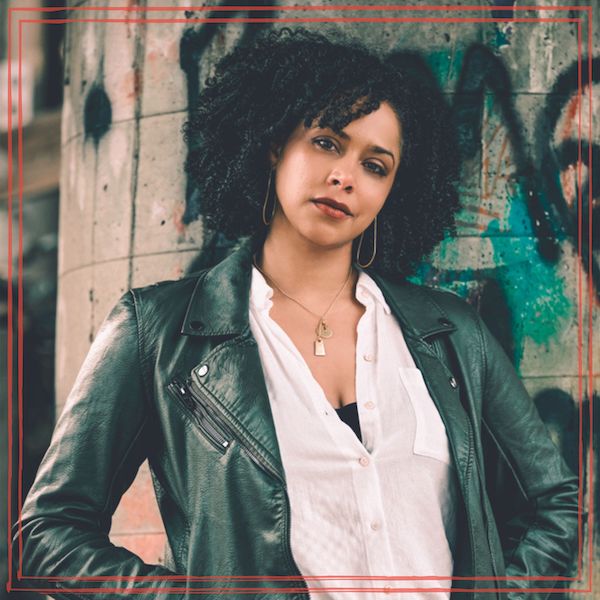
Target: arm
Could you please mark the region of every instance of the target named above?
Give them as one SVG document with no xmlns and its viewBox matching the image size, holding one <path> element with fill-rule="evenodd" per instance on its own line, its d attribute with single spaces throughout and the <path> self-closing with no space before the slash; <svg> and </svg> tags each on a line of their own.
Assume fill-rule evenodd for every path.
<svg viewBox="0 0 600 600">
<path fill-rule="evenodd" d="M 156 593 L 141 591 L 150 588 L 173 589 L 172 593 L 182 595 L 176 588 L 184 583 L 146 577 L 171 577 L 175 574 L 159 566 L 146 564 L 132 552 L 111 544 L 108 537 L 112 516 L 122 495 L 131 484 L 146 454 L 148 429 L 147 391 L 140 363 L 137 321 L 133 293 L 122 297 L 101 328 L 81 369 L 56 426 L 51 443 L 21 512 L 21 524 L 17 523 L 13 530 L 13 561 L 19 575 L 40 577 L 19 581 L 19 586 L 57 590 L 46 592 L 58 598 L 73 598 L 73 589 L 90 588 L 98 591 L 93 597 L 107 600 L 122 593 L 133 592 L 137 598 L 154 597 Z M 54 579 L 64 577 L 107 577 L 114 578 L 106 581 Z M 89 592 L 82 592 L 81 598 L 89 598 Z M 131 575 L 141 579 L 132 581 Z"/>
<path fill-rule="evenodd" d="M 533 403 L 503 350 L 484 324 L 477 317 L 482 343 L 483 359 L 486 365 L 483 386 L 483 415 L 484 426 L 512 474 L 519 489 L 512 490 L 514 494 L 524 495 L 528 509 L 522 510 L 506 524 L 507 537 L 502 541 L 508 581 L 505 587 L 526 588 L 562 588 L 561 581 L 543 580 L 517 580 L 509 578 L 528 576 L 568 576 L 577 555 L 578 513 L 578 479 L 571 473 L 551 439 Z M 512 600 L 525 597 L 540 600 L 549 596 L 544 592 L 532 593 L 516 590 L 509 595 Z"/>
</svg>

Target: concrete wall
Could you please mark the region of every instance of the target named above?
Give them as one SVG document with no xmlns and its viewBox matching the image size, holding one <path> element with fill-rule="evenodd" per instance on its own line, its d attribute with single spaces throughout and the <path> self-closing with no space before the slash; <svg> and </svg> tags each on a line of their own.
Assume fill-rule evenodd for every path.
<svg viewBox="0 0 600 600">
<path fill-rule="evenodd" d="M 341 28 L 365 40 L 378 39 L 391 52 L 419 50 L 454 107 L 466 159 L 461 180 L 463 208 L 458 216 L 458 236 L 444 241 L 432 261 L 422 266 L 416 280 L 452 289 L 476 304 L 514 361 L 569 463 L 578 470 L 579 402 L 586 432 L 589 425 L 588 293 L 598 307 L 598 235 L 589 260 L 587 235 L 582 241 L 583 260 L 578 254 L 575 178 L 580 114 L 583 134 L 583 162 L 587 161 L 588 130 L 590 85 L 586 86 L 580 107 L 577 98 L 577 25 L 573 23 L 517 23 L 515 17 L 582 17 L 587 32 L 587 15 L 576 11 L 513 12 L 419 11 L 393 13 L 369 12 L 360 16 L 465 17 L 502 15 L 514 19 L 498 23 L 345 23 L 305 25 L 314 29 Z M 67 37 L 60 228 L 57 360 L 57 399 L 62 405 L 95 333 L 112 304 L 129 287 L 181 276 L 206 244 L 201 221 L 193 221 L 194 203 L 181 167 L 187 151 L 179 130 L 204 78 L 217 58 L 244 38 L 250 38 L 264 26 L 256 24 L 197 24 L 193 19 L 205 13 L 176 11 L 145 14 L 152 17 L 184 19 L 182 23 L 70 23 Z M 116 514 L 111 537 L 151 561 L 161 561 L 164 539 L 145 467 Z M 587 467 L 591 440 L 585 435 L 582 480 L 587 499 L 592 476 Z M 276 10 L 262 16 L 289 17 L 308 14 Z M 174 0 L 148 0 L 148 7 L 182 4 Z M 582 167 L 583 201 L 587 201 L 588 168 Z M 593 118 L 597 137 L 600 102 L 596 99 Z M 309 14 L 333 17 L 352 14 L 339 11 Z M 597 314 L 592 324 L 596 340 L 600 337 Z M 89 7 L 103 4 L 85 0 L 76 6 Z M 105 18 L 104 10 L 84 15 Z M 126 17 L 126 12 L 112 12 L 110 18 Z M 587 43 L 583 50 L 585 75 L 587 57 Z M 539 6 L 561 5 L 555 0 Z"/>
</svg>

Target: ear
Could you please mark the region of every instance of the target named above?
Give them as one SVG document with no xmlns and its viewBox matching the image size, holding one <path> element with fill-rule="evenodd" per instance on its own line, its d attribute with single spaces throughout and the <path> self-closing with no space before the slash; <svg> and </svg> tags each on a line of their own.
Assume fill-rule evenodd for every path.
<svg viewBox="0 0 600 600">
<path fill-rule="evenodd" d="M 270 145 L 269 154 L 269 160 L 272 167 L 276 167 L 280 159 L 281 153 L 281 146 L 273 141 Z"/>
</svg>

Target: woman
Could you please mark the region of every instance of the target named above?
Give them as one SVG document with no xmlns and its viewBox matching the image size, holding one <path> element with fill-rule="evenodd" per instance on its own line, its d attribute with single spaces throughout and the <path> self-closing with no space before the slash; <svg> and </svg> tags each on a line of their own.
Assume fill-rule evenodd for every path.
<svg viewBox="0 0 600 600">
<path fill-rule="evenodd" d="M 453 295 L 409 285 L 404 277 L 451 229 L 458 202 L 454 184 L 458 164 L 443 103 L 430 87 L 416 81 L 405 67 L 387 65 L 363 48 L 302 31 L 281 30 L 223 58 L 185 131 L 191 147 L 187 168 L 198 184 L 205 222 L 233 237 L 246 237 L 236 251 L 218 265 L 177 282 L 165 282 L 126 294 L 107 318 L 80 373 L 22 513 L 22 574 L 43 577 L 55 596 L 93 592 L 105 598 L 123 589 L 140 594 L 245 591 L 256 597 L 307 598 L 307 585 L 324 598 L 368 598 L 370 590 L 418 588 L 409 597 L 425 598 L 467 594 L 489 598 L 490 588 L 557 587 L 553 581 L 517 581 L 520 576 L 565 576 L 573 558 L 577 524 L 577 480 L 568 471 L 509 362 L 474 311 Z M 145 564 L 129 551 L 109 544 L 110 517 L 145 457 L 149 462 L 172 556 L 168 568 Z M 506 467 L 513 478 L 498 489 L 494 478 Z M 355 594 L 334 589 L 361 587 Z M 413 581 L 384 579 L 412 575 Z"/>
</svg>

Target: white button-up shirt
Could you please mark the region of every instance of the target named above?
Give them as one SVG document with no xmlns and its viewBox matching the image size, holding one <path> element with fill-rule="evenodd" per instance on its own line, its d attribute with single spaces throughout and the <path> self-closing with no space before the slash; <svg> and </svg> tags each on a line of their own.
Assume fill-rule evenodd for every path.
<svg viewBox="0 0 600 600">
<path fill-rule="evenodd" d="M 356 365 L 356 399 L 363 443 L 339 417 L 289 336 L 269 315 L 273 291 L 258 270 L 253 267 L 250 300 L 250 326 L 258 345 L 288 488 L 291 511 L 291 547 L 295 561 L 310 588 L 450 588 L 453 565 L 452 552 L 455 535 L 455 511 L 457 488 L 445 427 L 407 347 L 401 329 L 374 280 L 361 271 L 356 286 L 356 298 L 366 309 L 357 326 Z M 329 591 L 312 595 L 320 600 L 345 600 L 381 598 L 381 593 Z M 422 591 L 396 594 L 403 600 L 444 600 L 450 593 Z M 370 576 L 439 576 L 439 580 L 401 580 L 371 579 Z M 364 576 L 370 579 L 354 580 L 344 576 Z"/>
</svg>

